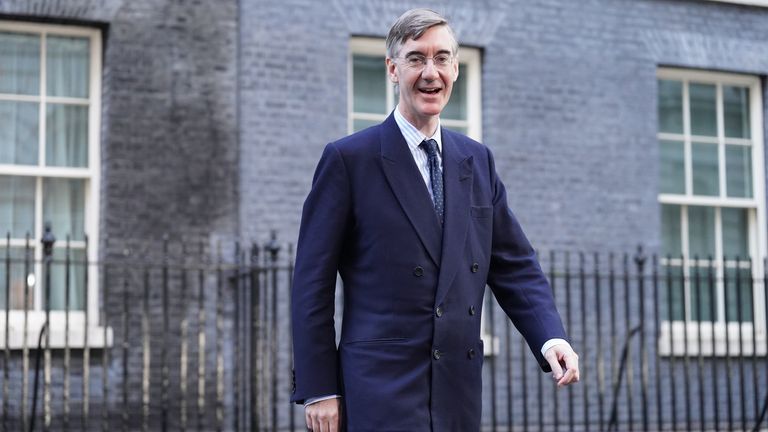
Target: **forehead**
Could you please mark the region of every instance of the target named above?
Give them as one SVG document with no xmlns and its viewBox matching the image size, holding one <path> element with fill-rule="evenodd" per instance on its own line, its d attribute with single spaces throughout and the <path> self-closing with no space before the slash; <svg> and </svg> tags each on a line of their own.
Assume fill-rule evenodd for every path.
<svg viewBox="0 0 768 432">
<path fill-rule="evenodd" d="M 439 52 L 444 51 L 451 52 L 453 45 L 453 39 L 447 28 L 443 25 L 438 25 L 428 29 L 417 39 L 409 39 L 404 42 L 401 48 L 401 54 L 405 55 L 410 52 Z"/>
</svg>

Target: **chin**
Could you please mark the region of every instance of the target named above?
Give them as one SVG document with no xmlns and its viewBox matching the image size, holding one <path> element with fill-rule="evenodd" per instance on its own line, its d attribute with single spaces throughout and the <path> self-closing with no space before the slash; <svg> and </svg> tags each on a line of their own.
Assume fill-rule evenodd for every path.
<svg viewBox="0 0 768 432">
<path fill-rule="evenodd" d="M 430 105 L 422 106 L 421 109 L 421 114 L 425 116 L 436 116 L 440 114 L 445 106 L 445 104 L 428 104 Z"/>
</svg>

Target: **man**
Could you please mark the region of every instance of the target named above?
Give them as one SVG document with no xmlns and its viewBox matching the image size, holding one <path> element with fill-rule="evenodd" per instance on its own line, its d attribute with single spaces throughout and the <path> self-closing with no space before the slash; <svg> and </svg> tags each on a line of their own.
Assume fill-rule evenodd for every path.
<svg viewBox="0 0 768 432">
<path fill-rule="evenodd" d="M 457 40 L 445 19 L 433 11 L 417 8 L 402 15 L 388 32 L 386 65 L 389 77 L 399 90 L 399 104 L 392 114 L 381 124 L 327 145 L 320 161 L 304 208 L 298 245 L 293 290 L 292 317 L 294 337 L 295 386 L 292 401 L 305 404 L 306 427 L 316 432 L 346 430 L 353 431 L 476 431 L 480 428 L 483 345 L 480 336 L 482 298 L 486 283 L 528 343 L 543 370 L 552 372 L 560 387 L 579 380 L 578 357 L 570 348 L 548 284 L 529 243 L 508 207 L 505 188 L 495 171 L 493 158 L 486 147 L 462 135 L 441 128 L 439 116 L 448 101 L 458 73 Z M 334 292 L 337 270 L 344 281 L 344 308 L 340 346 L 336 348 L 334 328 Z"/>
</svg>

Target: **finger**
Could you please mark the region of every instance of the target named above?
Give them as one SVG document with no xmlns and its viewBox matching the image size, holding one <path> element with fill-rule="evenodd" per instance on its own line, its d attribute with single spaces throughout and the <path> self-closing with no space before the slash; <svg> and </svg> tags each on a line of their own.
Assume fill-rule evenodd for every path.
<svg viewBox="0 0 768 432">
<path fill-rule="evenodd" d="M 548 354 L 545 358 L 550 366 L 552 371 L 552 375 L 555 380 L 560 380 L 563 375 L 563 371 L 556 354 L 552 354 L 551 355 L 549 351 Z"/>
<path fill-rule="evenodd" d="M 579 374 L 578 357 L 579 356 L 572 352 L 564 355 L 563 360 L 566 368 L 566 372 L 563 377 L 557 384 L 561 386 L 570 384 L 579 381 Z"/>
<path fill-rule="evenodd" d="M 326 419 L 320 421 L 320 425 L 319 432 L 330 432 L 329 423 L 330 422 Z"/>
<path fill-rule="evenodd" d="M 309 412 L 305 407 L 305 421 L 307 429 L 312 429 L 312 420 L 309 414 Z"/>
<path fill-rule="evenodd" d="M 339 417 L 338 415 L 334 416 L 336 417 L 332 416 L 329 421 L 330 422 L 329 427 L 329 432 L 338 432 L 339 430 Z"/>
<path fill-rule="evenodd" d="M 562 377 L 557 383 L 558 387 L 562 387 L 572 383 L 574 379 L 574 371 L 570 370 L 566 370 Z"/>
<path fill-rule="evenodd" d="M 572 374 L 574 381 L 578 381 L 580 372 L 579 367 L 579 357 L 575 352 L 571 352 L 570 354 L 564 357 L 565 364 L 567 369 L 572 371 Z"/>
<path fill-rule="evenodd" d="M 320 432 L 321 430 L 321 423 L 317 416 L 313 416 L 312 419 L 312 426 L 311 428 L 313 432 Z"/>
</svg>

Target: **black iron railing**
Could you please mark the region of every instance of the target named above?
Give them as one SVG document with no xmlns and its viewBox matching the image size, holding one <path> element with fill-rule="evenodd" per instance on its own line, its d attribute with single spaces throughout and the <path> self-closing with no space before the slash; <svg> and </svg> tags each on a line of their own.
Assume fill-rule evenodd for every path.
<svg viewBox="0 0 768 432">
<path fill-rule="evenodd" d="M 1 429 L 6 430 L 303 430 L 303 409 L 289 403 L 292 360 L 289 311 L 294 249 L 273 239 L 261 245 L 219 241 L 196 242 L 163 240 L 154 242 L 102 238 L 97 260 L 86 239 L 55 241 L 47 232 L 39 249 L 31 240 L 7 240 L 0 248 L 0 312 L 3 316 Z M 743 258 L 659 257 L 638 252 L 630 254 L 541 253 L 540 257 L 573 344 L 581 356 L 582 380 L 578 385 L 557 390 L 549 376 L 540 372 L 527 347 L 490 295 L 486 295 L 483 429 L 493 431 L 586 430 L 756 430 L 764 427 L 768 397 L 768 362 L 766 358 L 766 310 L 765 263 Z"/>
</svg>

